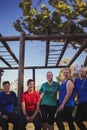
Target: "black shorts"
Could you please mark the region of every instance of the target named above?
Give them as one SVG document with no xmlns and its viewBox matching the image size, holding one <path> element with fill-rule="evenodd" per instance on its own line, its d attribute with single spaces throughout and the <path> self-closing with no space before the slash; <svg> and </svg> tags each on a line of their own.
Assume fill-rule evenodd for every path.
<svg viewBox="0 0 87 130">
<path fill-rule="evenodd" d="M 57 109 L 57 106 L 53 106 L 41 105 L 40 108 L 41 108 L 42 122 L 43 123 L 47 123 L 47 121 L 49 125 L 53 125 L 54 121 L 55 114 Z"/>
</svg>

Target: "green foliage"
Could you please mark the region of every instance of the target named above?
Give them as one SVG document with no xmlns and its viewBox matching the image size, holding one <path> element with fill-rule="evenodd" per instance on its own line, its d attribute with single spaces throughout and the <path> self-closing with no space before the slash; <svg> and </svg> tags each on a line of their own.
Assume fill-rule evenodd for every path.
<svg viewBox="0 0 87 130">
<path fill-rule="evenodd" d="M 57 81 L 61 84 L 63 80 L 63 69 L 61 69 L 58 76 L 56 77 Z"/>
<path fill-rule="evenodd" d="M 33 6 L 32 0 L 23 0 L 23 1 L 19 3 L 19 6 L 22 10 L 23 14 L 23 18 L 17 19 L 13 24 L 13 25 L 16 30 L 20 32 L 23 31 L 27 32 L 31 35 L 33 34 L 38 35 L 38 34 L 40 35 L 48 33 L 49 34 L 61 34 L 78 33 L 87 33 L 85 30 L 87 29 L 87 4 L 85 0 L 48 0 L 48 2 L 53 9 L 54 10 L 50 11 L 50 8 L 46 7 L 47 6 L 43 4 L 40 9 L 39 11 L 35 8 L 31 7 Z M 70 45 L 71 43 L 74 48 L 75 48 L 75 44 L 80 44 L 81 46 L 82 41 L 78 39 L 74 38 L 74 39 L 70 41 Z M 40 1 L 42 0 L 38 0 Z"/>
</svg>

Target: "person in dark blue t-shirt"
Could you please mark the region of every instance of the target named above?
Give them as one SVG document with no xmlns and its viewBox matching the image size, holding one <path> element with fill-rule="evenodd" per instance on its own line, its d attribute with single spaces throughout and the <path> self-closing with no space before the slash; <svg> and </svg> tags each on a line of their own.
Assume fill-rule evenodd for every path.
<svg viewBox="0 0 87 130">
<path fill-rule="evenodd" d="M 8 130 L 8 122 L 14 123 L 13 124 L 13 130 L 18 130 L 18 117 L 16 113 L 14 113 L 14 108 L 17 104 L 17 98 L 15 93 L 11 91 L 10 90 L 10 85 L 9 81 L 4 81 L 3 84 L 3 90 L 4 91 L 0 92 L 0 126 L 1 126 L 3 130 Z"/>
<path fill-rule="evenodd" d="M 81 67 L 81 69 L 79 71 L 79 78 L 76 79 L 74 85 L 75 83 L 75 88 L 77 96 L 78 101 L 78 105 L 76 117 L 76 122 L 81 130 L 87 130 L 87 129 L 83 123 L 84 119 L 85 120 L 87 121 L 87 81 L 86 72 L 86 68 L 85 67 Z"/>
</svg>

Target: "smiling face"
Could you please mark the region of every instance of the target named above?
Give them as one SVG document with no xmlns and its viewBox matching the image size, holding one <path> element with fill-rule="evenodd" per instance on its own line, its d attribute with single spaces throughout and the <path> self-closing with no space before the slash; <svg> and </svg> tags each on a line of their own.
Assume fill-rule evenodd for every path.
<svg viewBox="0 0 87 130">
<path fill-rule="evenodd" d="M 9 93 L 10 89 L 10 84 L 8 83 L 4 84 L 3 85 L 3 90 L 5 93 Z"/>
<path fill-rule="evenodd" d="M 84 67 L 82 67 L 79 71 L 79 77 L 84 79 L 85 77 L 86 79 L 86 71 Z"/>
<path fill-rule="evenodd" d="M 63 73 L 64 77 L 64 79 L 69 79 L 71 77 L 71 73 L 70 69 L 66 69 L 68 68 L 64 69 Z"/>
<path fill-rule="evenodd" d="M 47 78 L 48 82 L 52 82 L 53 80 L 53 73 L 51 72 L 47 72 Z"/>
<path fill-rule="evenodd" d="M 29 92 L 33 91 L 35 86 L 34 81 L 30 81 L 27 85 L 28 86 L 28 90 Z"/>
</svg>

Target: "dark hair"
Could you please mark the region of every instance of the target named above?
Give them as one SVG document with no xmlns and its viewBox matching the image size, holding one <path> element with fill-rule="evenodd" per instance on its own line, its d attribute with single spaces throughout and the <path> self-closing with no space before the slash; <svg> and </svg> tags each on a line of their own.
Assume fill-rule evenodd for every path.
<svg viewBox="0 0 87 130">
<path fill-rule="evenodd" d="M 29 79 L 27 82 L 27 86 L 30 82 L 34 82 L 34 80 L 33 79 Z"/>
<path fill-rule="evenodd" d="M 4 86 L 5 84 L 9 84 L 10 86 L 10 82 L 8 81 L 4 81 L 2 85 Z"/>
</svg>

